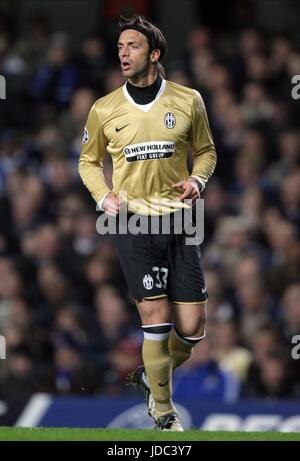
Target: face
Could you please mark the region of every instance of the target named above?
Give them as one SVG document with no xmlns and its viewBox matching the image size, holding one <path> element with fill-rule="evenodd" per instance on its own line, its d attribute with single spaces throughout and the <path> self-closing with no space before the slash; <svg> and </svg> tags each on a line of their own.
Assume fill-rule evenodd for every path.
<svg viewBox="0 0 300 461">
<path fill-rule="evenodd" d="M 156 61 L 159 56 L 159 49 L 149 53 L 149 47 L 147 39 L 140 31 L 129 29 L 122 32 L 119 38 L 118 45 L 118 51 L 122 73 L 125 78 L 136 80 L 146 77 L 150 73 L 151 63 Z"/>
</svg>

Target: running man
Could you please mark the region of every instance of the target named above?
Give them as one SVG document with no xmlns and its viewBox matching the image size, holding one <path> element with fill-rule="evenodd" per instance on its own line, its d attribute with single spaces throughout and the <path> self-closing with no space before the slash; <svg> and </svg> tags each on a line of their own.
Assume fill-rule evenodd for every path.
<svg viewBox="0 0 300 461">
<path fill-rule="evenodd" d="M 174 232 L 174 215 L 187 206 L 183 201 L 189 199 L 194 203 L 200 196 L 216 165 L 216 153 L 203 100 L 197 91 L 166 80 L 164 70 L 161 63 L 167 51 L 167 43 L 161 31 L 149 21 L 139 15 L 128 19 L 121 18 L 118 50 L 122 73 L 126 81 L 123 86 L 96 101 L 90 111 L 83 134 L 83 145 L 79 162 L 79 170 L 82 180 L 101 209 L 107 214 L 117 219 L 124 201 L 128 208 L 128 217 L 136 214 L 154 216 L 170 215 L 172 231 L 168 234 L 117 234 L 116 241 L 121 266 L 140 315 L 144 337 L 142 352 L 143 365 L 129 375 L 129 381 L 142 387 L 145 393 L 149 412 L 159 430 L 183 431 L 182 426 L 172 399 L 172 370 L 188 359 L 194 346 L 205 336 L 207 294 L 201 262 L 199 245 L 189 245 Z M 107 186 L 103 172 L 103 159 L 106 152 L 112 156 L 113 168 L 113 191 Z M 193 164 L 192 173 L 187 170 L 188 149 L 192 149 Z"/>
</svg>

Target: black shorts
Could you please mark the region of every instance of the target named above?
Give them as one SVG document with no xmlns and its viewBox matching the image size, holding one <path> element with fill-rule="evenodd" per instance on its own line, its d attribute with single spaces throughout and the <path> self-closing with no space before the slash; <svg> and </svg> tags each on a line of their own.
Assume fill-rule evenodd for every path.
<svg viewBox="0 0 300 461">
<path fill-rule="evenodd" d="M 203 303 L 208 299 L 201 260 L 200 245 L 186 245 L 186 233 L 175 235 L 171 220 L 171 232 L 167 236 L 161 233 L 154 235 L 150 233 L 134 235 L 128 233 L 124 235 L 117 233 L 116 238 L 116 245 L 121 266 L 132 296 L 136 299 L 154 299 L 166 296 L 170 302 L 179 303 Z"/>
</svg>

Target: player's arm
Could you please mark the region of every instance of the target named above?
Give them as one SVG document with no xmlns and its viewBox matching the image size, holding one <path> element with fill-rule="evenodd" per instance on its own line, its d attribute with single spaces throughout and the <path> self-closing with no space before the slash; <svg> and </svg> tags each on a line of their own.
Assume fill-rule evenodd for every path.
<svg viewBox="0 0 300 461">
<path fill-rule="evenodd" d="M 83 182 L 100 208 L 110 214 L 117 215 L 119 208 L 119 200 L 117 196 L 111 192 L 106 183 L 103 170 L 103 160 L 105 153 L 107 142 L 104 135 L 100 118 L 94 105 L 90 110 L 84 131 L 82 142 L 83 143 L 79 161 L 78 170 Z"/>
<path fill-rule="evenodd" d="M 205 105 L 202 98 L 199 93 L 195 91 L 196 94 L 193 102 L 191 114 L 191 133 L 190 131 L 193 162 L 192 172 L 190 177 L 195 179 L 201 187 L 200 193 L 204 189 L 207 182 L 214 171 L 217 159 L 215 147 L 210 129 Z"/>
<path fill-rule="evenodd" d="M 176 199 L 182 201 L 186 199 L 192 199 L 193 202 L 200 197 L 200 193 L 205 187 L 206 183 L 212 174 L 216 164 L 216 152 L 209 125 L 206 111 L 204 103 L 199 93 L 195 92 L 196 94 L 193 102 L 191 114 L 191 130 L 190 134 L 193 160 L 193 168 L 190 177 L 186 180 L 173 184 L 173 187 L 181 189 L 184 192 Z"/>
</svg>

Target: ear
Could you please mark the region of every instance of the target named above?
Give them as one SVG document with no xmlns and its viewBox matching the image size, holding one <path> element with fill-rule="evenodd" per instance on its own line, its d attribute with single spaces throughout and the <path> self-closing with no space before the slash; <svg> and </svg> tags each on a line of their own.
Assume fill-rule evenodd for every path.
<svg viewBox="0 0 300 461">
<path fill-rule="evenodd" d="M 151 62 L 154 63 L 158 61 L 160 57 L 161 53 L 159 49 L 156 49 L 152 51 L 150 55 Z"/>
</svg>

